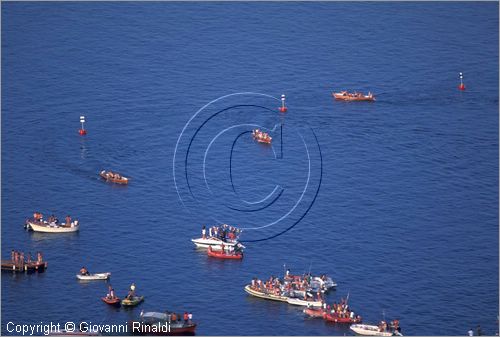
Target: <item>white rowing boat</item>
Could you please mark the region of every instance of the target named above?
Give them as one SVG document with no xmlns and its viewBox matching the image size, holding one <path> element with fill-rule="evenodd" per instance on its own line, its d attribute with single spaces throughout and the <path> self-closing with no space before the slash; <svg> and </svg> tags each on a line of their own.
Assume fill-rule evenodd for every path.
<svg viewBox="0 0 500 337">
<path fill-rule="evenodd" d="M 320 307 L 322 306 L 322 302 L 321 301 L 317 301 L 305 300 L 297 298 L 288 298 L 287 302 L 290 304 L 294 305 L 303 306 L 316 307 Z"/>
<path fill-rule="evenodd" d="M 245 248 L 242 244 L 235 240 L 228 240 L 225 242 L 218 238 L 210 237 L 205 239 L 201 238 L 195 239 L 191 239 L 191 240 L 196 246 L 198 248 L 208 249 L 211 246 L 213 251 L 222 251 L 221 247 L 223 243 L 225 247 L 225 249 L 229 249 L 230 246 L 234 251 L 236 248 L 241 249 Z"/>
<path fill-rule="evenodd" d="M 279 301 L 283 302 L 287 302 L 288 298 L 287 296 L 276 295 L 274 294 L 261 292 L 254 289 L 249 285 L 246 285 L 244 289 L 247 293 L 253 296 L 265 299 Z"/>
<path fill-rule="evenodd" d="M 88 275 L 84 275 L 78 274 L 75 276 L 80 280 L 86 281 L 99 280 L 108 280 L 111 274 L 110 272 L 105 272 L 107 273 L 97 273 Z"/>
<path fill-rule="evenodd" d="M 359 324 L 354 324 L 350 326 L 351 330 L 358 335 L 367 336 L 402 336 L 402 334 L 396 330 L 396 331 L 393 332 L 389 331 L 380 331 L 380 329 L 377 325 Z"/>
<path fill-rule="evenodd" d="M 43 222 L 38 222 L 28 221 L 26 225 L 28 229 L 36 232 L 53 233 L 62 233 L 75 232 L 79 230 L 79 224 L 78 220 L 74 220 L 69 226 L 65 225 L 62 225 L 54 223 L 49 223 L 45 221 Z"/>
</svg>

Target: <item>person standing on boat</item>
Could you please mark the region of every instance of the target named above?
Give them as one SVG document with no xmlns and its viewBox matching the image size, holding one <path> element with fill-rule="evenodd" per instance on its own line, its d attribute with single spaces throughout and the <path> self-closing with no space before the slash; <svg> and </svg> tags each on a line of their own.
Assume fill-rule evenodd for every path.
<svg viewBox="0 0 500 337">
<path fill-rule="evenodd" d="M 474 333 L 472 329 L 473 328 L 469 329 L 468 334 L 468 336 L 474 336 Z"/>
<path fill-rule="evenodd" d="M 66 226 L 70 226 L 71 224 L 71 219 L 70 215 L 67 215 L 65 219 L 66 221 Z"/>
<path fill-rule="evenodd" d="M 213 227 L 212 225 L 209 229 L 209 237 L 213 237 Z"/>
<path fill-rule="evenodd" d="M 135 283 L 132 283 L 130 287 L 130 291 L 129 294 L 130 298 L 134 297 L 135 295 L 135 290 L 136 288 Z"/>
<path fill-rule="evenodd" d="M 183 316 L 183 319 L 186 324 L 188 320 L 189 319 L 188 314 L 186 311 Z"/>
<path fill-rule="evenodd" d="M 90 274 L 86 268 L 85 267 L 84 265 L 80 270 L 80 274 L 84 276 L 86 276 L 90 275 Z"/>
<path fill-rule="evenodd" d="M 28 264 L 31 263 L 32 259 L 31 252 L 29 252 L 27 256 L 27 260 Z"/>
<path fill-rule="evenodd" d="M 481 336 L 482 334 L 482 330 L 480 325 L 478 325 L 476 330 L 477 336 Z"/>
<path fill-rule="evenodd" d="M 189 312 L 188 315 L 188 324 L 191 324 L 192 322 L 192 320 L 193 316 L 191 312 Z"/>
<path fill-rule="evenodd" d="M 206 229 L 205 225 L 203 225 L 202 230 L 202 238 L 205 239 L 206 239 Z"/>
</svg>

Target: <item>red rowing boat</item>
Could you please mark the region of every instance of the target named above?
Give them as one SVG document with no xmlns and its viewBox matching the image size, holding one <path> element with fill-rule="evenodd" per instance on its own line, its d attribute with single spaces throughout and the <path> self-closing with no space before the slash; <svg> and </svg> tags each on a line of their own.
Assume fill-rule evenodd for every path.
<svg viewBox="0 0 500 337">
<path fill-rule="evenodd" d="M 221 251 L 213 251 L 211 246 L 210 246 L 207 251 L 208 256 L 209 256 L 222 259 L 241 259 L 243 258 L 243 254 L 241 253 L 228 253 Z"/>
<path fill-rule="evenodd" d="M 112 299 L 111 299 L 107 297 L 102 297 L 101 300 L 107 304 L 112 305 L 119 306 L 121 302 L 120 298 L 116 297 Z"/>
<path fill-rule="evenodd" d="M 336 323 L 346 323 L 350 324 L 361 323 L 361 321 L 362 321 L 360 316 L 357 316 L 353 318 L 347 317 L 341 317 L 335 314 L 326 314 L 323 316 L 325 320 L 330 321 Z"/>
</svg>

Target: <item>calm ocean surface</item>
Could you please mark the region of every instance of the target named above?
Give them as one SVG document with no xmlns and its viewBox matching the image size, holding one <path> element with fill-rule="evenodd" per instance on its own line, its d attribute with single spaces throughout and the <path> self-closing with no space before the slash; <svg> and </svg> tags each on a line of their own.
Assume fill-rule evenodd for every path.
<svg viewBox="0 0 500 337">
<path fill-rule="evenodd" d="M 2 274 L 2 334 L 7 334 L 6 323 L 66 322 L 123 323 L 138 316 L 140 310 L 192 312 L 201 335 L 350 335 L 349 328 L 305 318 L 300 308 L 248 297 L 242 288 L 255 276 L 282 275 L 284 263 L 295 272 L 328 273 L 339 283 L 337 291 L 328 295 L 329 303 L 349 295 L 350 306 L 369 323 L 399 317 L 405 335 L 461 335 L 480 324 L 487 335 L 496 333 L 499 308 L 499 202 L 498 3 L 278 3 L 137 3 L 133 2 L 3 3 L 2 8 L 2 258 L 8 258 L 11 249 L 43 252 L 50 265 L 44 274 L 22 275 Z M 245 231 L 242 239 L 262 241 L 249 242 L 242 262 L 213 260 L 195 250 L 189 239 L 200 236 L 201 224 L 213 224 L 213 218 L 246 226 L 270 223 L 287 213 L 305 184 L 308 169 L 300 127 L 312 128 L 321 150 L 322 172 L 313 166 L 310 187 L 297 211 L 275 225 Z M 189 164 L 190 186 L 201 200 L 181 202 L 174 183 L 174 152 L 181 131 L 197 110 L 215 98 L 237 92 L 256 92 L 278 97 L 285 92 L 289 109 L 285 117 L 253 105 L 275 109 L 280 102 L 261 96 L 236 95 L 217 103 L 216 111 L 239 104 L 206 123 L 194 140 Z M 107 286 L 102 282 L 79 284 L 74 277 L 83 264 L 95 272 L 112 271 L 112 285 L 122 297 L 132 281 L 147 300 L 134 310 L 112 309 L 99 301 Z M 248 134 L 239 137 L 231 151 L 234 135 L 225 132 L 212 144 L 206 156 L 206 175 L 214 196 L 203 195 L 203 151 L 222 129 L 251 122 L 270 129 L 283 120 L 283 133 L 273 130 L 273 148 L 254 143 Z M 82 228 L 78 234 L 48 235 L 26 232 L 21 225 L 36 210 L 62 218 L 68 213 L 80 220 Z M 233 188 L 250 203 L 263 199 L 278 185 L 284 188 L 282 199 L 262 210 L 224 213 L 224 204 L 238 204 L 228 184 L 227 159 L 230 151 Z M 376 93 L 376 104 L 334 102 L 330 92 L 345 89 Z M 97 179 L 100 169 L 114 169 L 134 179 L 127 187 L 112 186 Z M 88 136 L 78 137 L 79 115 L 86 115 Z M 458 92 L 458 72 L 464 72 L 467 91 Z M 185 156 L 188 148 L 182 141 L 175 156 Z M 291 230 L 285 230 L 300 219 L 311 203 L 310 211 Z M 203 122 L 198 120 L 186 129 L 191 132 Z M 305 139 L 312 149 L 319 149 L 312 138 Z M 176 180 L 182 197 L 187 186 Z M 311 152 L 311 162 L 318 164 L 318 154 Z M 320 190 L 314 201 L 314 187 L 320 184 Z"/>
</svg>

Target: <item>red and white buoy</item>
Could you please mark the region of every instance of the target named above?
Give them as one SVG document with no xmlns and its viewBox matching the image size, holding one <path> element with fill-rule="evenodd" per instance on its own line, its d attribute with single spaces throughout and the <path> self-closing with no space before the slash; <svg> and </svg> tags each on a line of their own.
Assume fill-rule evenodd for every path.
<svg viewBox="0 0 500 337">
<path fill-rule="evenodd" d="M 280 112 L 285 112 L 287 111 L 287 107 L 285 105 L 285 95 L 283 94 L 282 93 L 281 98 L 282 105 L 279 109 Z"/>
<path fill-rule="evenodd" d="M 85 118 L 85 116 L 80 116 L 81 129 L 79 129 L 79 134 L 82 135 L 82 136 L 87 134 L 87 132 L 84 128 Z"/>
<path fill-rule="evenodd" d="M 458 87 L 458 89 L 463 91 L 464 89 L 465 91 L 465 86 L 463 82 L 463 74 L 461 71 L 459 74 L 460 79 L 460 83 Z"/>
</svg>

